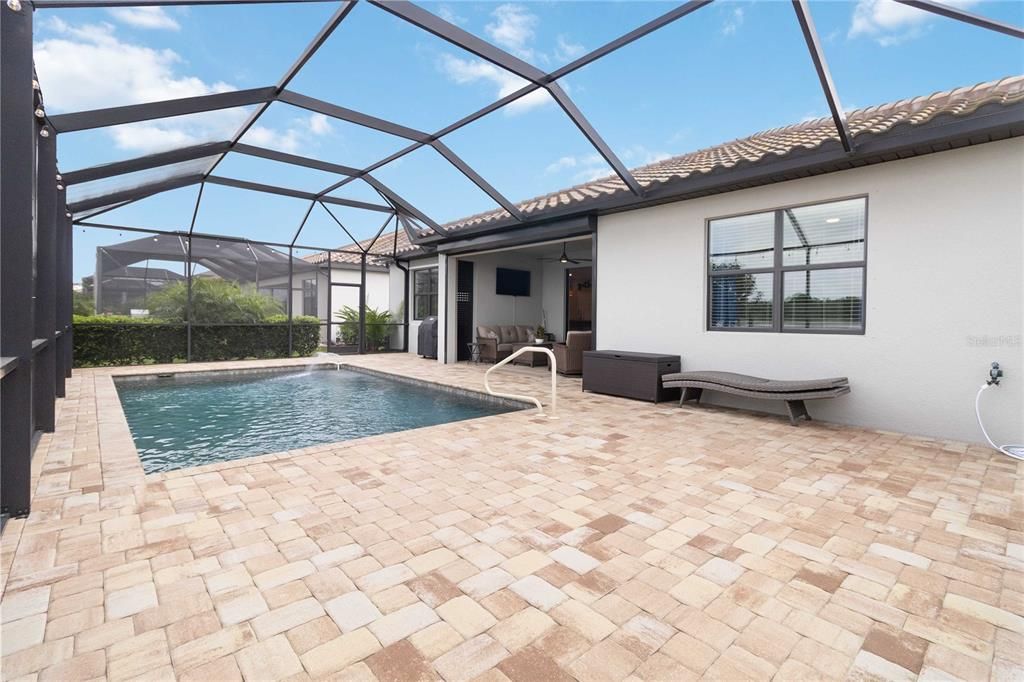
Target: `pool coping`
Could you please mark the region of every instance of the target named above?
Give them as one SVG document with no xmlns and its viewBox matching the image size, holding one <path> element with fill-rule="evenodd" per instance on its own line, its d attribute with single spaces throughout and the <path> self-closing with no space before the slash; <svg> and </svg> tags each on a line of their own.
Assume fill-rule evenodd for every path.
<svg viewBox="0 0 1024 682">
<path fill-rule="evenodd" d="M 521 409 L 536 409 L 535 405 L 531 402 L 493 395 L 485 392 L 402 375 L 390 373 L 375 369 L 343 363 L 339 363 L 347 370 L 397 381 L 403 383 L 429 388 L 458 396 L 482 400 L 492 404 Z"/>
<path fill-rule="evenodd" d="M 532 403 L 491 395 L 485 392 L 354 365 L 343 361 L 326 361 L 311 358 L 309 362 L 298 362 L 293 358 L 282 358 L 281 364 L 237 368 L 201 367 L 169 372 L 165 370 L 137 371 L 140 367 L 107 368 L 108 372 L 95 375 L 97 396 L 108 391 L 113 393 L 117 424 L 110 424 L 119 432 L 114 439 L 127 436 L 130 453 L 139 472 L 145 480 L 169 479 L 289 458 L 315 452 L 346 447 L 374 438 L 432 428 L 439 425 L 426 426 L 313 445 L 302 448 L 260 454 L 165 471 L 146 472 L 140 457 L 123 409 L 115 380 L 140 382 L 185 375 L 199 375 L 220 374 L 224 376 L 269 373 L 314 369 L 318 371 L 345 370 L 427 388 L 462 397 L 481 400 L 488 403 L 513 408 L 525 412 L 536 407 Z M 461 421 L 474 421 L 508 415 L 509 412 L 497 415 L 488 415 Z M 101 438 L 101 451 L 104 443 L 109 438 Z"/>
<path fill-rule="evenodd" d="M 213 374 L 228 376 L 280 373 L 308 368 L 319 371 L 334 370 L 344 370 L 436 390 L 466 398 L 477 399 L 493 404 L 513 408 L 536 408 L 532 402 L 494 395 L 485 392 L 383 371 L 343 362 L 313 362 L 306 364 L 294 364 L 235 369 L 194 369 L 178 372 L 162 372 L 122 374 L 110 374 L 116 382 L 143 382 L 180 376 L 199 376 Z"/>
</svg>

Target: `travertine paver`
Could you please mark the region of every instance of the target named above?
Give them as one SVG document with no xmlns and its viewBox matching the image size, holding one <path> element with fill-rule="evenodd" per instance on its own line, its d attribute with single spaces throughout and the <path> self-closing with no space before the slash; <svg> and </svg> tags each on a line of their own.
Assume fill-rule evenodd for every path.
<svg viewBox="0 0 1024 682">
<path fill-rule="evenodd" d="M 59 407 L 57 432 L 43 437 L 34 461 L 35 493 L 31 518 L 11 521 L 2 538 L 2 678 L 236 680 L 234 679 L 481 680 L 914 679 L 1014 680 L 1024 676 L 1024 465 L 977 446 L 815 423 L 792 427 L 783 419 L 725 410 L 655 405 L 581 393 L 579 379 L 559 378 L 560 420 L 525 411 L 144 477 L 110 376 L 165 368 L 77 370 Z M 346 363 L 457 387 L 480 389 L 484 366 L 444 366 L 408 355 L 345 358 Z M 547 376 L 541 369 L 511 368 L 496 378 L 507 391 L 545 395 Z M 265 361 L 189 367 L 227 369 L 308 362 Z"/>
</svg>

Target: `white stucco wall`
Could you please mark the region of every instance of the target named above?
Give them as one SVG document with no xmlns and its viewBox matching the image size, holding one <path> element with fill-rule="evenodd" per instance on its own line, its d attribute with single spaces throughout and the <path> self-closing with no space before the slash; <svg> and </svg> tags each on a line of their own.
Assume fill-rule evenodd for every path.
<svg viewBox="0 0 1024 682">
<path fill-rule="evenodd" d="M 438 258 L 435 256 L 428 257 L 412 260 L 407 264 L 410 272 L 409 281 L 409 287 L 407 293 L 407 302 L 410 312 L 409 337 L 409 352 L 415 354 L 418 352 L 418 329 L 420 321 L 414 319 L 413 297 L 414 275 L 415 270 L 424 268 L 435 267 L 438 265 Z M 393 277 L 402 278 L 402 273 L 397 268 L 393 268 Z"/>
<path fill-rule="evenodd" d="M 817 419 L 969 441 L 982 440 L 974 414 L 974 397 L 992 361 L 999 361 L 1007 374 L 1002 386 L 985 394 L 983 411 L 990 432 L 999 443 L 1024 441 L 1024 139 L 984 145 L 603 217 L 598 221 L 597 314 L 597 348 L 678 353 L 686 370 L 726 370 L 778 378 L 850 377 L 851 395 L 808 405 Z M 706 331 L 705 222 L 706 218 L 858 195 L 868 195 L 866 334 L 830 335 Z M 711 394 L 711 401 L 781 411 L 781 407 Z"/>
<path fill-rule="evenodd" d="M 393 264 L 391 264 L 388 271 L 389 309 L 392 314 L 392 318 L 397 325 L 401 325 L 404 319 L 404 308 L 406 304 L 404 291 L 405 281 L 405 273 Z M 398 349 L 402 348 L 404 330 L 399 326 L 395 326 L 392 336 L 392 347 Z"/>
<path fill-rule="evenodd" d="M 367 307 L 378 309 L 390 309 L 390 280 L 388 272 L 376 270 L 368 270 L 366 281 L 366 303 Z M 359 284 L 361 275 L 358 269 L 352 270 L 337 268 L 333 268 L 331 277 L 333 283 L 346 283 Z M 321 317 L 325 317 L 327 302 L 326 287 L 320 287 L 318 305 Z M 347 295 L 341 305 L 335 299 L 343 295 L 336 289 L 332 294 L 331 307 L 336 311 L 344 305 L 350 305 Z M 358 289 L 352 289 L 352 297 L 358 306 Z"/>
<path fill-rule="evenodd" d="M 513 251 L 507 251 L 460 258 L 474 263 L 474 327 L 481 325 L 538 325 L 541 320 L 543 285 L 543 273 L 542 262 L 535 258 L 519 256 Z M 498 267 L 527 271 L 531 272 L 530 297 L 516 297 L 496 294 L 496 271 Z"/>
<path fill-rule="evenodd" d="M 293 313 L 297 316 L 303 314 L 302 280 L 317 277 L 317 316 L 323 321 L 331 319 L 332 314 L 346 305 L 357 307 L 359 302 L 358 288 L 335 288 L 331 295 L 330 310 L 328 310 L 328 279 L 325 270 L 314 273 L 296 273 L 294 277 L 292 296 Z M 389 272 L 370 269 L 367 273 L 366 288 L 366 303 L 369 308 L 389 309 L 391 297 Z M 352 269 L 333 267 L 330 276 L 332 282 L 359 284 L 361 277 L 360 269 Z M 287 288 L 287 277 L 266 279 L 260 284 L 264 287 L 279 286 Z M 325 325 L 321 331 L 321 341 L 326 342 L 327 330 Z"/>
<path fill-rule="evenodd" d="M 566 321 L 565 317 L 566 311 L 565 307 L 566 281 L 565 270 L 569 267 L 576 267 L 572 264 L 564 264 L 560 262 L 546 262 L 543 267 L 542 286 L 542 305 L 545 315 L 547 332 L 554 334 L 557 340 L 564 341 Z"/>
</svg>

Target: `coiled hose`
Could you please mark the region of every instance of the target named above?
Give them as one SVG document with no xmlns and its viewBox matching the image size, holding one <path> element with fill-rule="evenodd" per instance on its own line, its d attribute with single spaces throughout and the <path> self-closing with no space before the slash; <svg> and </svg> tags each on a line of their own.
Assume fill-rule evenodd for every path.
<svg viewBox="0 0 1024 682">
<path fill-rule="evenodd" d="M 1024 460 L 1024 444 L 1018 445 L 1008 445 L 999 446 L 992 441 L 984 426 L 981 415 L 980 406 L 981 397 L 985 390 L 991 386 L 987 383 L 982 385 L 976 396 L 975 406 L 977 419 L 982 432 L 986 440 L 992 448 L 1012 458 L 1020 460 Z"/>
</svg>

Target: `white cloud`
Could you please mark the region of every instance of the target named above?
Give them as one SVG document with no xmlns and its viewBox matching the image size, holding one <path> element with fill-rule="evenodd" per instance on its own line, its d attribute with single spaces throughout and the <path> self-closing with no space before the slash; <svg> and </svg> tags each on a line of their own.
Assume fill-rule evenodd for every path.
<svg viewBox="0 0 1024 682">
<path fill-rule="evenodd" d="M 180 24 L 173 18 L 167 14 L 162 7 L 154 6 L 144 6 L 142 7 L 126 7 L 112 8 L 108 11 L 117 21 L 137 28 L 150 29 L 180 30 Z"/>
<path fill-rule="evenodd" d="M 441 5 L 438 9 L 438 16 L 450 23 L 458 25 L 466 24 L 466 18 L 456 13 L 454 9 L 448 5 Z"/>
<path fill-rule="evenodd" d="M 333 129 L 329 118 L 321 114 L 314 113 L 307 117 L 301 117 L 292 119 L 284 130 L 277 130 L 256 124 L 242 137 L 245 143 L 251 144 L 290 153 L 296 153 L 317 143 L 315 139 L 332 133 Z"/>
<path fill-rule="evenodd" d="M 722 28 L 722 34 L 728 36 L 735 35 L 740 27 L 743 23 L 745 18 L 744 9 L 741 7 L 735 7 L 729 14 Z"/>
<path fill-rule="evenodd" d="M 521 5 L 509 3 L 500 5 L 492 12 L 493 22 L 487 24 L 484 29 L 488 37 L 496 44 L 505 48 L 523 59 L 530 60 L 533 56 L 533 51 L 528 45 L 535 36 L 534 28 L 539 22 L 538 17 Z"/>
<path fill-rule="evenodd" d="M 546 175 L 562 176 L 574 183 L 584 183 L 610 176 L 614 172 L 604 159 L 597 153 L 586 154 L 562 156 L 547 165 L 544 171 Z M 671 156 L 668 152 L 651 150 L 640 144 L 636 144 L 624 149 L 619 156 L 628 166 L 633 167 L 654 163 L 665 159 Z"/>
<path fill-rule="evenodd" d="M 685 144 L 690 144 L 693 133 L 693 129 L 689 127 L 683 127 L 674 132 L 667 140 L 667 144 L 674 146 L 677 146 Z"/>
<path fill-rule="evenodd" d="M 461 85 L 481 82 L 488 83 L 497 88 L 497 98 L 501 98 L 518 90 L 528 84 L 525 80 L 488 62 L 477 59 L 463 59 L 444 52 L 440 57 L 439 68 L 454 82 Z M 520 113 L 545 104 L 551 100 L 544 89 L 539 89 L 505 106 L 503 110 L 510 113 Z"/>
<path fill-rule="evenodd" d="M 521 59 L 540 66 L 549 66 L 554 61 L 564 63 L 582 55 L 585 51 L 584 46 L 573 41 L 569 36 L 562 34 L 557 35 L 552 50 L 541 50 L 536 47 L 537 30 L 541 23 L 539 17 L 520 4 L 508 3 L 497 6 L 491 13 L 492 21 L 484 26 L 484 32 L 493 43 L 503 48 Z"/>
<path fill-rule="evenodd" d="M 73 26 L 55 17 L 43 28 L 51 34 L 35 45 L 34 57 L 48 110 L 55 112 L 85 110 L 211 94 L 235 89 L 232 85 L 222 82 L 209 83 L 199 78 L 179 73 L 183 59 L 170 49 L 156 49 L 126 42 L 119 38 L 113 25 L 106 23 Z M 248 109 L 228 109 L 112 127 L 104 130 L 119 149 L 148 153 L 202 142 L 229 139 L 248 116 Z M 329 120 L 315 114 L 307 118 L 294 120 L 283 132 L 255 125 L 249 132 L 263 144 L 292 152 L 302 143 L 331 131 Z"/>
<path fill-rule="evenodd" d="M 545 169 L 545 174 L 552 174 L 560 172 L 567 169 L 575 168 L 579 163 L 577 157 L 573 156 L 563 156 L 548 165 Z"/>
<path fill-rule="evenodd" d="M 149 153 L 195 144 L 201 141 L 196 132 L 196 126 L 175 126 L 162 123 L 137 123 L 110 128 L 107 132 L 113 139 L 117 147 L 121 149 Z"/>
<path fill-rule="evenodd" d="M 924 11 L 888 0 L 859 0 L 854 10 L 848 37 L 853 38 L 864 36 L 870 37 L 883 46 L 897 45 L 922 35 L 925 23 L 935 17 Z M 945 4 L 963 9 L 977 4 L 978 0 L 946 0 Z"/>
<path fill-rule="evenodd" d="M 608 176 L 612 171 L 602 157 L 596 153 L 562 156 L 546 166 L 544 171 L 546 175 L 567 176 L 574 183 L 584 183 Z"/>
<path fill-rule="evenodd" d="M 673 155 L 663 150 L 652 150 L 640 144 L 635 144 L 621 151 L 621 159 L 629 166 L 640 166 L 655 163 L 671 157 Z"/>
<path fill-rule="evenodd" d="M 310 116 L 308 125 L 311 133 L 319 136 L 328 134 L 332 132 L 332 126 L 329 118 L 323 114 L 315 113 Z"/>
<path fill-rule="evenodd" d="M 55 17 L 46 26 L 53 34 L 35 45 L 34 57 L 49 108 L 66 111 L 87 109 L 202 95 L 234 89 L 224 82 L 208 83 L 198 78 L 176 73 L 182 58 L 169 48 L 161 50 L 124 42 L 116 36 L 114 26 L 106 23 L 72 26 Z"/>
<path fill-rule="evenodd" d="M 582 44 L 571 42 L 568 38 L 563 35 L 557 35 L 556 56 L 560 62 L 568 62 L 584 54 L 585 49 Z"/>
<path fill-rule="evenodd" d="M 539 18 L 521 5 L 507 3 L 498 6 L 491 14 L 493 21 L 485 26 L 484 30 L 491 41 L 519 57 L 534 64 L 547 65 L 554 60 L 565 63 L 585 53 L 584 46 L 574 42 L 564 34 L 557 35 L 553 54 L 535 49 L 533 45 L 536 37 L 535 29 L 539 24 Z M 487 83 L 496 88 L 496 98 L 504 97 L 527 85 L 527 81 L 499 67 L 480 59 L 458 57 L 451 54 L 441 54 L 437 66 L 451 81 L 461 85 Z M 502 108 L 506 114 L 520 113 L 549 103 L 551 99 L 544 89 L 539 89 Z M 563 88 L 568 91 L 568 85 L 563 82 Z"/>
</svg>

